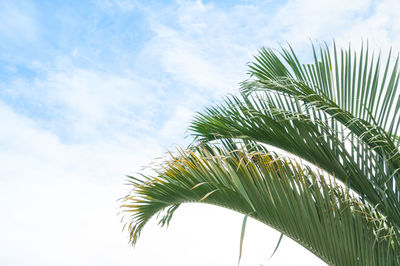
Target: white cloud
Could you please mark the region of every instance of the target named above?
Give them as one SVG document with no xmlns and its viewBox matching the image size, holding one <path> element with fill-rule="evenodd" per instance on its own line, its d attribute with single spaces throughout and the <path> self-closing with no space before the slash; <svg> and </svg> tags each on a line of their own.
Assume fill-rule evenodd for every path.
<svg viewBox="0 0 400 266">
<path fill-rule="evenodd" d="M 123 145 L 117 140 L 103 141 L 87 144 L 64 144 L 53 134 L 40 128 L 34 121 L 20 116 L 1 103 L 0 108 L 0 119 L 8 125 L 1 131 L 0 138 L 2 168 L 0 170 L 0 200 L 7 203 L 0 206 L 3 219 L 1 231 L 2 239 L 8 246 L 2 246 L 1 256 L 2 264 L 39 265 L 99 265 L 99 263 L 113 262 L 123 265 L 128 265 L 132 258 L 128 259 L 130 251 L 125 243 L 126 238 L 121 232 L 120 217 L 116 217 L 118 204 L 116 200 L 121 196 L 121 184 L 127 174 L 145 164 L 156 154 L 162 153 L 160 147 L 151 139 L 143 139 L 125 138 Z"/>
<path fill-rule="evenodd" d="M 40 71 L 44 74 L 32 80 L 27 80 L 20 78 L 15 79 L 9 84 L 2 85 L 4 95 L 26 105 L 24 110 L 29 112 L 39 110 L 45 117 L 42 124 L 45 128 L 55 130 L 60 134 L 76 140 L 80 138 L 87 140 L 91 138 L 101 138 L 110 136 L 114 134 L 138 134 L 144 130 L 153 130 L 150 120 L 154 118 L 155 112 L 153 108 L 159 105 L 160 100 L 150 89 L 157 86 L 157 82 L 144 79 L 130 73 L 115 73 L 77 67 L 71 63 L 56 67 L 46 67 Z"/>
<path fill-rule="evenodd" d="M 354 44 L 359 46 L 362 40 L 367 41 L 376 49 L 382 49 L 382 51 L 387 51 L 391 46 L 397 53 L 400 42 L 400 27 L 398 22 L 398 17 L 395 11 L 400 8 L 400 3 L 397 1 L 387 0 L 385 1 L 379 1 L 374 4 L 369 16 L 365 16 L 359 19 L 354 23 L 352 23 L 344 30 L 342 35 L 337 38 L 339 40 L 343 43 L 350 41 Z"/>
<path fill-rule="evenodd" d="M 309 44 L 308 38 L 330 41 L 339 35 L 349 27 L 354 21 L 363 17 L 368 12 L 371 2 L 362 0 L 358 1 L 324 1 L 324 2 L 313 0 L 292 0 L 282 7 L 273 18 L 273 26 L 279 29 L 278 38 L 284 41 Z"/>
</svg>

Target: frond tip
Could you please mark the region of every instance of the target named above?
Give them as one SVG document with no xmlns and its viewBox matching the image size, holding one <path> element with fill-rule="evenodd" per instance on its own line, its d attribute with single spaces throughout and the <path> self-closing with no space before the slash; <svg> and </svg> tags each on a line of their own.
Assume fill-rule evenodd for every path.
<svg viewBox="0 0 400 266">
<path fill-rule="evenodd" d="M 382 217 L 372 207 L 349 194 L 346 190 L 315 171 L 292 160 L 279 157 L 274 154 L 262 152 L 249 152 L 244 148 L 209 145 L 203 145 L 191 151 L 179 151 L 179 156 L 173 156 L 157 170 L 155 176 L 148 176 L 140 183 L 135 183 L 134 197 L 128 195 L 122 207 L 128 220 L 126 229 L 130 232 L 130 242 L 135 244 L 144 226 L 153 215 L 160 214 L 160 225 L 166 225 L 180 204 L 188 202 L 208 203 L 224 207 L 247 215 L 272 227 L 301 244 L 330 265 L 395 265 L 398 261 L 398 240 Z"/>
</svg>

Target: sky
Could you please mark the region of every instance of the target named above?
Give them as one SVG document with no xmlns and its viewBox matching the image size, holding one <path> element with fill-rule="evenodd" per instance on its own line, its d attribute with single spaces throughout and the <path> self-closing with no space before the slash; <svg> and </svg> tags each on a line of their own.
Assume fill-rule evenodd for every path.
<svg viewBox="0 0 400 266">
<path fill-rule="evenodd" d="M 188 265 L 237 265 L 242 216 L 226 209 L 198 204 L 187 204 L 178 209 L 168 229 L 159 227 L 153 219 L 144 230 L 138 244 L 133 248 L 128 243 L 128 234 L 122 228 L 118 199 L 126 195 L 130 189 L 126 184 L 126 175 L 134 175 L 156 158 L 178 145 L 184 146 L 192 142 L 187 127 L 194 113 L 219 100 L 225 95 L 237 92 L 239 82 L 246 79 L 247 64 L 261 47 L 278 47 L 289 42 L 305 61 L 310 55 L 310 43 L 336 40 L 338 46 L 347 46 L 350 41 L 355 48 L 367 40 L 374 49 L 386 51 L 391 47 L 397 52 L 400 46 L 399 0 L 370 1 L 364 0 L 212 1 L 134 1 L 129 0 L 45 1 L 16 1 L 0 0 L 0 218 L 0 264 L 4 266 L 91 265 L 179 266 Z M 248 220 L 241 265 L 325 265 L 318 258 L 285 236 L 273 259 L 268 260 L 279 238 L 279 233 L 254 220 Z"/>
</svg>

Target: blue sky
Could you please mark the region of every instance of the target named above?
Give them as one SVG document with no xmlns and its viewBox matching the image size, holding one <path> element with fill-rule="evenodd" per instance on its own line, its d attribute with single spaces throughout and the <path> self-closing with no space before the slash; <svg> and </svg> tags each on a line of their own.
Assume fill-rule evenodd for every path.
<svg viewBox="0 0 400 266">
<path fill-rule="evenodd" d="M 190 141 L 186 129 L 193 114 L 228 93 L 235 93 L 238 83 L 246 78 L 246 65 L 261 46 L 274 47 L 290 42 L 303 59 L 309 58 L 310 41 L 330 41 L 335 38 L 339 46 L 346 46 L 350 40 L 356 48 L 364 40 L 368 40 L 373 48 L 385 50 L 392 46 L 396 52 L 400 46 L 399 2 L 395 0 L 371 1 L 366 0 L 344 1 L 291 0 L 285 1 L 144 1 L 118 0 L 78 1 L 14 1 L 0 0 L 0 120 L 2 124 L 0 135 L 0 212 L 4 218 L 0 230 L 0 265 L 232 265 L 236 263 L 241 216 L 225 210 L 209 207 L 183 207 L 177 214 L 168 231 L 150 223 L 135 250 L 128 246 L 126 232 L 122 232 L 117 200 L 129 189 L 124 185 L 124 175 L 137 173 L 141 168 L 176 145 L 187 145 Z M 288 239 L 284 239 L 281 248 L 268 264 L 265 260 L 273 249 L 279 234 L 251 220 L 246 238 L 242 265 L 306 265 L 317 265 L 319 260 Z"/>
</svg>

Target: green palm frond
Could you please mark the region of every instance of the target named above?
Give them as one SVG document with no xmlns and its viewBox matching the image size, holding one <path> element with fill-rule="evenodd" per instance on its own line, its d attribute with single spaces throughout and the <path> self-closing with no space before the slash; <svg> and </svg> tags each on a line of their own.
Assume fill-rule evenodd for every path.
<svg viewBox="0 0 400 266">
<path fill-rule="evenodd" d="M 196 132 L 198 138 L 202 141 L 209 141 L 218 138 L 235 138 L 250 139 L 277 147 L 300 157 L 320 167 L 340 180 L 361 195 L 365 196 L 374 206 L 378 204 L 396 217 L 397 221 L 400 217 L 395 198 L 388 204 L 387 192 L 384 188 L 384 181 L 386 176 L 375 160 L 374 154 L 368 154 L 361 159 L 349 153 L 341 140 L 329 126 L 311 119 L 303 114 L 297 113 L 289 113 L 266 104 L 261 99 L 249 100 L 245 101 L 235 97 L 226 100 L 226 106 L 210 107 L 202 114 L 198 114 L 191 126 L 192 131 Z M 382 191 L 377 191 L 376 187 L 382 184 Z"/>
<path fill-rule="evenodd" d="M 193 202 L 213 204 L 231 209 L 251 217 L 272 227 L 301 244 L 330 265 L 400 265 L 399 237 L 400 229 L 400 123 L 399 56 L 393 60 L 391 50 L 385 63 L 380 54 L 375 57 L 366 44 L 357 53 L 350 48 L 339 50 L 334 43 L 331 49 L 326 44 L 317 48 L 313 46 L 313 62 L 305 64 L 300 61 L 291 47 L 282 48 L 278 51 L 263 48 L 249 67 L 250 78 L 241 84 L 240 95 L 227 97 L 222 104 L 209 107 L 196 115 L 189 128 L 197 142 L 186 150 L 181 150 L 155 169 L 155 174 L 138 178 L 131 177 L 135 190 L 126 197 L 122 207 L 128 220 L 126 224 L 132 244 L 136 242 L 144 225 L 156 214 L 160 215 L 159 224 L 168 224 L 174 212 L 182 203 Z M 266 145 L 278 148 L 308 162 L 305 166 L 292 159 L 284 158 L 268 151 Z"/>
<path fill-rule="evenodd" d="M 319 111 L 323 111 L 333 116 L 355 134 L 362 137 L 368 144 L 376 148 L 380 147 L 377 152 L 385 153 L 395 165 L 396 169 L 400 167 L 400 154 L 397 148 L 399 144 L 398 139 L 394 137 L 398 134 L 400 123 L 400 100 L 398 88 L 400 75 L 399 67 L 399 56 L 392 64 L 392 53 L 390 52 L 382 70 L 381 65 L 381 58 L 380 54 L 375 62 L 368 47 L 361 46 L 361 52 L 357 53 L 351 49 L 339 51 L 334 43 L 333 53 L 327 46 L 319 48 L 319 53 L 313 45 L 314 62 L 310 64 L 301 64 L 292 48 L 287 49 L 282 48 L 280 52 L 275 52 L 270 49 L 262 49 L 259 55 L 255 57 L 255 62 L 249 64 L 251 75 L 255 77 L 250 84 L 245 82 L 242 90 L 246 92 L 253 91 L 261 88 L 272 91 L 283 92 L 286 96 L 296 97 L 310 106 L 316 107 Z"/>
<path fill-rule="evenodd" d="M 398 88 L 400 75 L 399 68 L 399 55 L 392 59 L 392 50 L 388 55 L 386 61 L 382 63 L 381 54 L 376 57 L 370 50 L 367 45 L 362 45 L 359 53 L 350 48 L 338 50 L 334 42 L 332 51 L 326 44 L 318 48 L 312 47 L 314 62 L 307 64 L 301 64 L 291 46 L 287 49 L 282 47 L 280 51 L 262 48 L 254 63 L 250 63 L 250 74 L 255 76 L 257 80 L 262 81 L 269 80 L 280 81 L 285 78 L 296 80 L 305 84 L 319 95 L 323 95 L 335 103 L 342 109 L 352 114 L 356 117 L 365 120 L 370 123 L 374 121 L 381 127 L 387 130 L 390 135 L 399 128 L 399 112 L 400 104 Z M 384 68 L 380 69 L 383 64 Z"/>
<path fill-rule="evenodd" d="M 206 203 L 224 207 L 247 215 L 274 228 L 301 244 L 330 265 L 394 265 L 398 264 L 397 237 L 381 215 L 370 205 L 363 203 L 329 178 L 302 165 L 293 160 L 280 157 L 274 154 L 248 150 L 225 145 L 221 147 L 203 145 L 191 151 L 180 151 L 179 155 L 174 156 L 164 163 L 155 176 L 147 176 L 143 181 L 133 180 L 136 189 L 132 195 L 127 196 L 122 207 L 128 216 L 127 227 L 131 236 L 131 242 L 135 243 L 144 225 L 157 213 L 164 213 L 159 223 L 164 224 L 169 221 L 174 211 L 180 204 L 190 202 Z"/>
<path fill-rule="evenodd" d="M 352 100 L 344 98 L 356 94 L 345 91 L 355 88 L 350 86 L 337 88 L 336 85 L 349 83 L 344 74 L 336 73 L 337 78 L 330 69 L 339 67 L 331 65 L 329 48 L 321 52 L 321 59 L 318 59 L 314 48 L 315 64 L 300 64 L 293 51 L 282 49 L 281 58 L 271 50 L 263 49 L 250 66 L 254 78 L 242 84 L 242 96 L 226 98 L 225 104 L 207 108 L 204 112 L 197 114 L 190 128 L 196 137 L 204 141 L 208 141 L 218 138 L 233 138 L 250 139 L 277 147 L 294 154 L 322 168 L 348 185 L 372 204 L 378 204 L 383 212 L 400 228 L 400 154 L 396 142 L 375 120 L 371 114 L 377 110 L 374 104 L 367 113 L 373 118 L 368 119 L 359 109 L 354 111 Z M 384 97 L 383 109 L 393 101 L 393 97 Z M 394 95 L 392 86 L 398 83 L 389 82 L 385 91 L 390 91 L 390 95 Z M 395 80 L 398 75 L 396 63 L 390 76 Z M 379 81 L 378 74 L 373 77 L 376 84 L 385 85 L 385 81 Z M 390 64 L 388 61 L 385 72 L 387 72 Z M 351 65 L 340 67 L 351 68 Z M 379 68 L 379 63 L 375 68 Z"/>
</svg>

